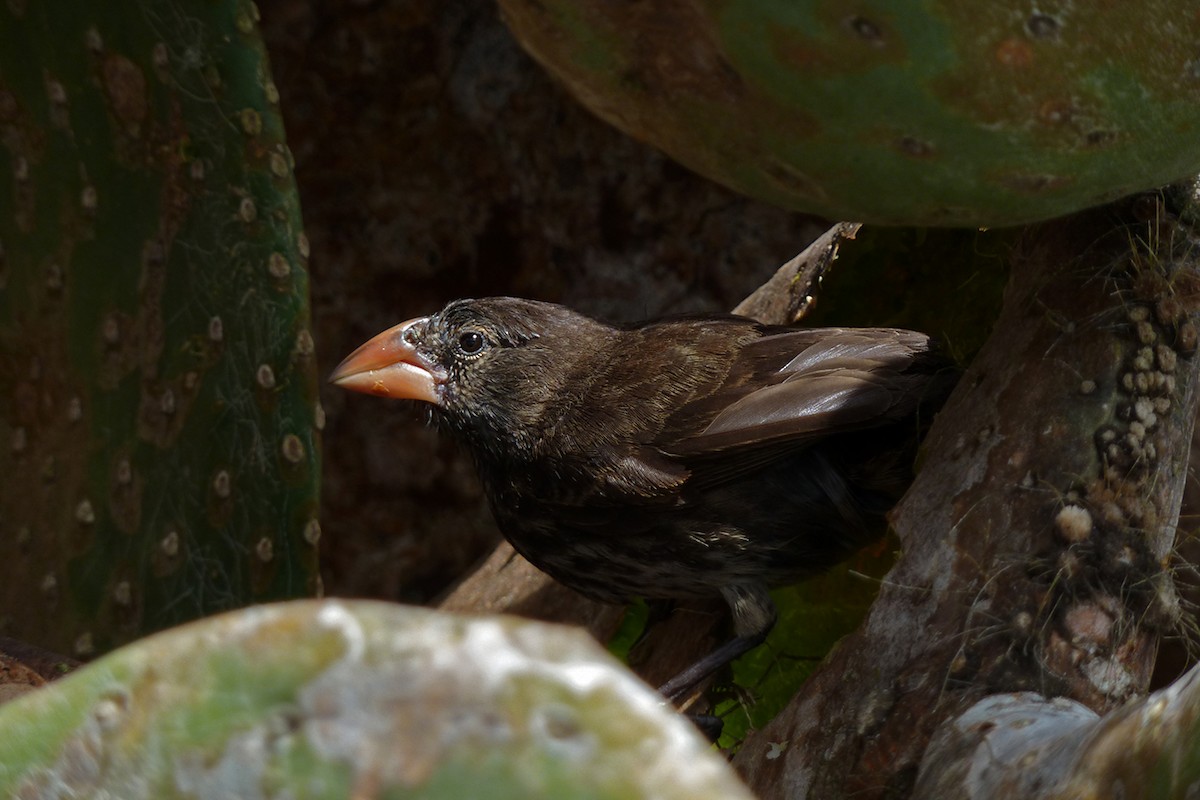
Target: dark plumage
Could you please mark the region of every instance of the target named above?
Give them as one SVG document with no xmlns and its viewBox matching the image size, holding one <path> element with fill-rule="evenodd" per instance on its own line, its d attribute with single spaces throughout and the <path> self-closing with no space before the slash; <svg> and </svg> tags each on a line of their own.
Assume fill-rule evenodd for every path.
<svg viewBox="0 0 1200 800">
<path fill-rule="evenodd" d="M 807 329 L 772 327 L 734 316 L 686 317 L 613 328 L 557 305 L 512 298 L 453 301 L 440 312 L 385 331 L 345 359 L 331 379 L 349 389 L 431 402 L 436 417 L 471 449 L 501 531 L 521 554 L 558 580 L 599 601 L 724 595 L 733 613 L 737 638 L 663 688 L 674 695 L 761 640 L 775 620 L 766 587 L 795 581 L 830 566 L 882 531 L 881 519 L 908 486 L 919 431 L 953 384 L 953 374 L 922 333 L 893 329 Z"/>
</svg>

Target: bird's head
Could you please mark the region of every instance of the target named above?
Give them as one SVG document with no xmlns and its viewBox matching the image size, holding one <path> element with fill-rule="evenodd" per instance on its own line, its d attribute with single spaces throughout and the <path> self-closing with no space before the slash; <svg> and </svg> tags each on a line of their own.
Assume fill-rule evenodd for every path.
<svg viewBox="0 0 1200 800">
<path fill-rule="evenodd" d="M 406 321 L 379 334 L 355 350 L 334 371 L 329 380 L 343 388 L 384 397 L 419 400 L 433 405 L 440 420 L 479 450 L 529 447 L 539 434 L 541 419 L 574 362 L 584 354 L 602 345 L 612 329 L 560 306 L 517 298 L 501 297 L 454 301 L 435 314 Z"/>
</svg>

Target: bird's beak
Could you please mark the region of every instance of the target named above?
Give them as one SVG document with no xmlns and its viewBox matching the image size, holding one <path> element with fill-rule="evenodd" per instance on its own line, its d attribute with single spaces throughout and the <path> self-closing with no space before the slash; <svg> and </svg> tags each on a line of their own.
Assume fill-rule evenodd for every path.
<svg viewBox="0 0 1200 800">
<path fill-rule="evenodd" d="M 340 363 L 330 376 L 330 381 L 346 389 L 396 399 L 415 399 L 437 404 L 439 400 L 439 379 L 416 349 L 404 339 L 405 331 L 429 318 L 416 318 L 384 331 L 363 344 Z"/>
</svg>

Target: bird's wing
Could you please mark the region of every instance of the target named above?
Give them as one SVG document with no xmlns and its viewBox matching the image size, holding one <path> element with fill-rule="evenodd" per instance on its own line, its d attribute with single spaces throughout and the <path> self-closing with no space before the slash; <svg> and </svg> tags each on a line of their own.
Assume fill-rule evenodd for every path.
<svg viewBox="0 0 1200 800">
<path fill-rule="evenodd" d="M 927 397 L 932 375 L 943 363 L 930 355 L 930 342 L 924 334 L 899 329 L 808 329 L 773 333 L 746 346 L 732 372 L 720 387 L 682 407 L 668 426 L 677 432 L 671 441 L 665 438 L 658 443 L 664 451 L 687 461 L 744 449 L 750 462 L 769 461 L 781 454 L 840 433 L 885 425 L 915 414 Z M 695 426 L 690 434 L 684 432 L 690 423 Z M 708 420 L 700 427 L 695 420 Z"/>
<path fill-rule="evenodd" d="M 683 485 L 690 475 L 690 470 L 676 460 L 668 457 L 656 448 L 641 446 L 620 454 L 615 453 L 604 459 L 603 480 L 598 485 L 601 494 L 624 503 L 636 498 L 640 503 L 649 503 L 655 500 L 663 501 Z"/>
<path fill-rule="evenodd" d="M 650 441 L 631 446 L 597 443 L 590 449 L 591 459 L 579 465 L 579 473 L 592 476 L 591 481 L 569 482 L 573 487 L 588 485 L 588 491 L 565 499 L 565 505 L 605 506 L 674 504 L 682 501 L 681 489 L 714 485 L 735 479 L 833 435 L 885 425 L 915 414 L 932 371 L 924 365 L 929 360 L 929 338 L 920 333 L 891 329 L 771 329 L 767 335 L 743 345 L 729 372 L 700 391 L 668 416 L 660 432 Z"/>
</svg>

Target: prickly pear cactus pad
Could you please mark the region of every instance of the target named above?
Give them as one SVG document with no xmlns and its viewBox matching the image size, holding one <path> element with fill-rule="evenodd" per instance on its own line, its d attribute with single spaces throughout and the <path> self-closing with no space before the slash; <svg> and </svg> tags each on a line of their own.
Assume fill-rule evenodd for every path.
<svg viewBox="0 0 1200 800">
<path fill-rule="evenodd" d="M 1200 14 L 1171 0 L 1094 4 L 1005 0 L 900 0 L 844 3 L 825 0 L 734 0 L 693 2 L 613 3 L 606 0 L 499 0 L 508 22 L 522 44 L 595 113 L 630 134 L 655 145 L 697 172 L 757 198 L 838 219 L 892 224 L 1002 226 L 1054 217 L 1200 172 Z"/>
<path fill-rule="evenodd" d="M 306 601 L 250 608 L 169 631 L 128 646 L 54 684 L 0 706 L 0 797 L 116 797 L 128 800 L 210 797 L 340 799 L 349 798 L 535 798 L 749 800 L 750 794 L 697 731 L 581 630 L 507 617 L 471 618 L 381 603 Z"/>
<path fill-rule="evenodd" d="M 151 630 L 252 601 L 309 594 L 314 590 L 319 410 L 307 302 L 306 255 L 291 164 L 252 2 L 16 2 L 0 3 L 0 476 L 0 632 L 84 657 Z"/>
</svg>

